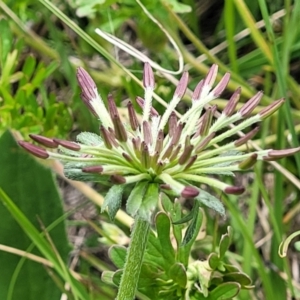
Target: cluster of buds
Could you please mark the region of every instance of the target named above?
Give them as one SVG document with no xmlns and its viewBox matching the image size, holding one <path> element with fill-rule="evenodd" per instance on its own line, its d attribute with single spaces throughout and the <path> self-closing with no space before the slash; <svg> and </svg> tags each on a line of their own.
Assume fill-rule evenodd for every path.
<svg viewBox="0 0 300 300">
<path fill-rule="evenodd" d="M 84 132 L 78 135 L 76 143 L 68 141 L 36 135 L 29 135 L 32 139 L 47 148 L 58 148 L 58 151 L 51 151 L 24 141 L 18 142 L 21 146 L 34 155 L 44 159 L 59 159 L 64 163 L 66 177 L 77 180 L 89 180 L 121 185 L 134 184 L 141 182 L 156 183 L 159 191 L 187 198 L 201 197 L 200 184 L 204 184 L 218 189 L 227 194 L 240 194 L 244 192 L 244 187 L 229 185 L 210 175 L 233 175 L 233 172 L 250 168 L 258 160 L 274 160 L 297 153 L 300 148 L 280 150 L 264 150 L 244 153 L 238 150 L 258 132 L 258 127 L 226 144 L 217 145 L 222 141 L 229 138 L 235 137 L 237 133 L 267 118 L 282 106 L 284 99 L 279 99 L 252 116 L 252 112 L 259 103 L 263 95 L 260 91 L 250 99 L 237 111 L 236 107 L 241 93 L 240 87 L 233 93 L 226 106 L 218 118 L 214 117 L 217 107 L 208 105 L 212 100 L 219 97 L 226 87 L 230 78 L 230 74 L 226 73 L 217 85 L 213 88 L 218 69 L 217 65 L 213 65 L 204 79 L 200 81 L 193 92 L 191 108 L 179 118 L 175 110 L 179 102 L 185 93 L 188 83 L 188 72 L 183 73 L 172 99 L 161 116 L 152 106 L 153 93 L 155 85 L 153 72 L 149 63 L 145 63 L 143 76 L 144 98 L 137 97 L 136 101 L 142 109 L 143 113 L 141 117 L 137 115 L 131 102 L 127 104 L 129 120 L 128 124 L 124 124 L 121 119 L 113 97 L 109 94 L 107 109 L 99 94 L 94 81 L 86 71 L 80 67 L 77 72 L 77 79 L 82 91 L 81 98 L 91 111 L 100 120 L 100 135 Z"/>
</svg>

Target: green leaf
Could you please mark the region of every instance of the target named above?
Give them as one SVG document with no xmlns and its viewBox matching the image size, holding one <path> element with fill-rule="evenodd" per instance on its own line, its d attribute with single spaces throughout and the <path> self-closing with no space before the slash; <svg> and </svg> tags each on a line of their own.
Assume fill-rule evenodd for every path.
<svg viewBox="0 0 300 300">
<path fill-rule="evenodd" d="M 219 199 L 207 192 L 201 189 L 199 189 L 200 191 L 199 195 L 194 199 L 198 201 L 202 204 L 214 210 L 223 216 L 225 216 L 225 210 L 223 205 Z"/>
<path fill-rule="evenodd" d="M 142 203 L 148 184 L 148 182 L 144 181 L 136 183 L 127 200 L 126 205 L 126 209 L 127 213 L 134 217 L 139 209 Z"/>
<path fill-rule="evenodd" d="M 76 140 L 81 143 L 87 145 L 91 146 L 95 146 L 99 145 L 103 143 L 102 138 L 98 135 L 94 133 L 88 132 L 81 132 L 81 133 L 77 135 Z"/>
<path fill-rule="evenodd" d="M 228 228 L 228 232 L 227 234 L 223 234 L 220 241 L 219 246 L 219 256 L 220 260 L 222 260 L 226 253 L 230 245 L 231 241 L 231 231 L 229 226 Z"/>
<path fill-rule="evenodd" d="M 115 272 L 111 271 L 103 271 L 101 275 L 101 280 L 105 283 L 112 285 L 114 285 L 113 278 L 113 276 Z"/>
<path fill-rule="evenodd" d="M 240 288 L 240 286 L 238 283 L 232 282 L 226 282 L 228 283 L 221 284 L 212 291 L 210 293 L 210 299 L 217 300 L 227 300 L 231 299 L 236 296 L 239 292 Z"/>
<path fill-rule="evenodd" d="M 252 281 L 249 276 L 248 277 L 245 273 L 239 272 L 236 272 L 232 273 L 228 273 L 224 275 L 224 281 L 230 281 L 239 283 L 242 286 L 248 286 L 252 284 Z"/>
<path fill-rule="evenodd" d="M 125 247 L 116 245 L 115 245 L 110 248 L 108 253 L 111 260 L 115 265 L 118 268 L 123 268 L 125 261 L 127 251 Z"/>
<path fill-rule="evenodd" d="M 196 219 L 199 209 L 199 202 L 197 201 L 195 201 L 192 209 L 188 214 L 179 220 L 172 223 L 174 224 L 174 225 L 186 223 L 191 220 L 195 217 Z"/>
<path fill-rule="evenodd" d="M 187 266 L 191 249 L 192 246 L 194 242 L 197 237 L 203 221 L 204 221 L 204 214 L 202 210 L 201 209 L 199 214 L 199 211 L 190 224 L 183 239 L 182 244 L 179 248 L 179 252 L 180 261 L 185 265 L 183 266 Z"/>
<path fill-rule="evenodd" d="M 156 207 L 158 203 L 159 197 L 159 188 L 158 183 L 149 183 L 146 191 L 142 200 L 142 203 L 140 207 L 138 212 L 139 216 L 146 220 L 151 220 L 151 218 L 152 214 Z"/>
<path fill-rule="evenodd" d="M 170 239 L 170 227 L 171 225 L 169 217 L 163 212 L 161 212 L 157 214 L 156 219 L 156 223 L 157 235 L 161 245 L 162 252 L 161 254 L 164 258 L 166 262 L 167 269 L 166 272 L 175 262 L 175 252 Z"/>
<path fill-rule="evenodd" d="M 176 263 L 170 268 L 169 273 L 169 275 L 171 279 L 175 282 L 182 288 L 186 288 L 187 280 L 187 276 L 185 268 L 182 263 Z"/>
<path fill-rule="evenodd" d="M 39 251 L 35 249 L 32 253 L 45 257 L 53 263 L 55 270 L 71 284 L 72 288 L 85 298 L 86 294 L 81 285 L 72 278 L 67 269 L 66 261 L 69 250 L 64 224 L 61 223 L 49 232 L 52 240 L 61 258 L 55 254 L 50 243 L 39 233 L 40 227 L 39 218 L 45 227 L 63 215 L 62 203 L 50 170 L 42 166 L 22 149 L 17 144 L 9 131 L 6 131 L 0 139 L 0 163 L 1 167 L 0 178 L 0 198 L 5 205 L 0 205 L 1 220 L 0 225 L 0 243 L 22 250 L 26 250 L 33 240 Z M 2 252 L 0 256 L 0 273 L 1 277 L 0 294 L 0 299 L 22 299 L 26 295 L 30 295 L 30 299 L 58 299 L 61 293 L 47 273 L 42 265 L 27 260 L 12 280 L 12 276 L 20 258 L 11 254 Z"/>
<path fill-rule="evenodd" d="M 125 185 L 116 185 L 112 186 L 106 195 L 104 201 L 101 211 L 102 213 L 107 207 L 109 218 L 112 220 L 114 220 L 116 214 L 120 208 L 121 207 L 123 191 L 124 191 Z"/>
<path fill-rule="evenodd" d="M 216 270 L 218 268 L 220 260 L 217 254 L 215 253 L 211 253 L 208 258 L 208 263 L 209 265 L 212 270 Z"/>
</svg>

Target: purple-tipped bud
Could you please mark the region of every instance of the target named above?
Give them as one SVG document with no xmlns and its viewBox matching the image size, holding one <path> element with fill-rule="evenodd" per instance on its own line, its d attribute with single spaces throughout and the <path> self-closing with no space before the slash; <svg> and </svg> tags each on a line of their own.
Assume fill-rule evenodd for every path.
<svg viewBox="0 0 300 300">
<path fill-rule="evenodd" d="M 178 155 L 180 151 L 181 147 L 181 145 L 178 145 L 173 152 L 169 160 L 172 161 L 176 158 L 177 158 Z"/>
<path fill-rule="evenodd" d="M 112 95 L 110 93 L 108 96 L 108 108 L 111 119 L 112 119 L 112 121 L 115 116 L 119 116 L 119 113 L 114 100 Z"/>
<path fill-rule="evenodd" d="M 227 194 L 239 195 L 243 193 L 244 193 L 245 189 L 244 187 L 229 186 L 225 188 L 224 191 Z"/>
<path fill-rule="evenodd" d="M 212 122 L 213 116 L 217 108 L 217 106 L 215 105 L 208 108 L 203 116 L 202 122 L 199 129 L 199 135 L 201 136 L 205 136 L 207 135 Z"/>
<path fill-rule="evenodd" d="M 141 162 L 144 167 L 148 169 L 150 166 L 151 161 L 150 160 L 149 149 L 145 142 L 143 141 L 141 144 Z"/>
<path fill-rule="evenodd" d="M 198 196 L 199 194 L 199 190 L 197 188 L 190 186 L 185 186 L 182 192 L 181 191 L 181 196 L 184 198 L 194 198 Z"/>
<path fill-rule="evenodd" d="M 87 103 L 93 99 L 95 99 L 98 97 L 97 92 L 97 88 L 95 83 L 89 74 L 81 67 L 80 66 L 77 70 L 77 75 L 76 73 L 78 83 L 82 91 L 82 93 L 81 95 L 83 100 Z"/>
<path fill-rule="evenodd" d="M 143 84 L 145 88 L 149 88 L 154 89 L 155 85 L 155 83 L 153 71 L 149 63 L 147 62 L 146 61 L 144 65 L 143 80 Z"/>
<path fill-rule="evenodd" d="M 201 80 L 197 85 L 193 93 L 192 97 L 192 101 L 198 101 L 200 99 L 202 90 L 204 85 L 204 80 Z"/>
<path fill-rule="evenodd" d="M 155 151 L 160 153 L 162 150 L 163 146 L 164 134 L 162 130 L 161 129 L 158 133 L 156 144 L 155 149 Z"/>
<path fill-rule="evenodd" d="M 268 152 L 268 156 L 263 158 L 265 160 L 270 160 L 268 161 L 279 159 L 293 155 L 299 152 L 300 152 L 300 147 L 296 147 L 298 148 L 294 148 L 279 150 L 271 150 Z"/>
<path fill-rule="evenodd" d="M 175 112 L 173 111 L 170 116 L 169 121 L 169 135 L 171 138 L 174 134 L 176 130 L 177 126 L 177 117 Z"/>
<path fill-rule="evenodd" d="M 29 134 L 30 138 L 40 144 L 46 147 L 51 148 L 57 148 L 57 144 L 55 143 L 53 139 L 49 138 L 39 135 L 33 134 Z"/>
<path fill-rule="evenodd" d="M 185 124 L 181 122 L 180 122 L 177 127 L 172 139 L 172 144 L 176 145 L 178 142 L 181 136 L 182 131 Z"/>
<path fill-rule="evenodd" d="M 234 112 L 238 102 L 240 98 L 241 90 L 240 86 L 232 95 L 223 111 L 223 114 L 226 116 L 231 116 Z"/>
<path fill-rule="evenodd" d="M 254 165 L 257 161 L 258 154 L 254 153 L 252 155 L 243 161 L 238 165 L 239 169 L 244 170 L 248 169 L 254 166 Z"/>
<path fill-rule="evenodd" d="M 259 103 L 263 95 L 263 93 L 264 92 L 260 91 L 256 94 L 250 99 L 245 103 L 239 111 L 242 117 L 248 117 L 256 107 Z"/>
<path fill-rule="evenodd" d="M 242 137 L 235 141 L 234 144 L 237 148 L 238 147 L 246 143 L 250 140 L 256 135 L 260 128 L 259 127 L 258 125 L 257 127 L 252 130 L 246 134 Z"/>
<path fill-rule="evenodd" d="M 150 125 L 148 121 L 144 121 L 143 124 L 143 129 L 144 141 L 145 141 L 147 145 L 152 145 L 152 136 L 151 129 Z"/>
<path fill-rule="evenodd" d="M 213 132 L 210 134 L 201 141 L 197 147 L 195 152 L 198 153 L 205 149 L 206 147 L 213 138 L 215 137 L 216 133 L 217 132 Z"/>
<path fill-rule="evenodd" d="M 75 151 L 79 151 L 81 149 L 80 145 L 73 142 L 68 141 L 55 138 L 53 140 L 56 144 L 61 146 L 67 149 Z"/>
<path fill-rule="evenodd" d="M 141 145 L 141 141 L 139 137 L 135 137 L 137 138 L 132 138 L 132 142 L 134 150 L 136 153 L 140 151 Z"/>
<path fill-rule="evenodd" d="M 259 114 L 261 118 L 261 120 L 263 120 L 267 118 L 273 114 L 275 112 L 282 106 L 285 101 L 285 99 L 283 98 L 280 99 L 274 102 L 260 111 Z"/>
<path fill-rule="evenodd" d="M 188 170 L 195 162 L 197 159 L 197 155 L 193 155 L 195 156 L 191 156 L 186 165 L 184 169 L 184 171 Z"/>
<path fill-rule="evenodd" d="M 212 87 L 215 81 L 217 75 L 218 69 L 218 65 L 214 64 L 213 64 L 209 70 L 209 71 L 204 81 L 204 86 L 207 86 Z"/>
<path fill-rule="evenodd" d="M 44 149 L 40 147 L 24 141 L 18 141 L 19 145 L 23 148 L 28 152 L 39 158 L 45 159 L 49 158 L 49 156 L 48 152 Z"/>
<path fill-rule="evenodd" d="M 174 144 L 170 144 L 164 153 L 163 157 L 162 158 L 162 159 L 169 158 L 171 155 L 174 148 Z"/>
<path fill-rule="evenodd" d="M 122 142 L 126 142 L 127 140 L 127 134 L 124 126 L 120 118 L 119 113 L 116 106 L 115 102 L 112 96 L 113 95 L 108 95 L 108 107 L 112 122 L 113 122 L 115 135 L 116 139 Z"/>
<path fill-rule="evenodd" d="M 178 161 L 179 164 L 182 165 L 186 163 L 189 159 L 191 156 L 192 150 L 193 152 L 194 146 L 192 145 L 188 145 L 183 151 L 183 152 Z"/>
<path fill-rule="evenodd" d="M 129 101 L 127 105 L 129 118 L 130 123 L 132 130 L 136 131 L 139 126 L 139 121 L 138 121 L 136 113 L 131 102 Z"/>
<path fill-rule="evenodd" d="M 144 99 L 138 96 L 136 97 L 136 101 L 141 108 L 144 109 Z M 159 116 L 159 113 L 152 107 L 151 106 L 150 113 L 151 117 L 155 117 Z"/>
<path fill-rule="evenodd" d="M 105 145 L 108 149 L 112 149 L 112 148 L 114 144 L 113 142 L 115 142 L 114 138 L 113 138 L 111 133 L 102 125 L 100 127 L 100 136 L 101 136 L 103 140 Z"/>
<path fill-rule="evenodd" d="M 114 184 L 118 185 L 126 183 L 126 178 L 120 175 L 116 174 L 110 176 L 110 181 Z"/>
<path fill-rule="evenodd" d="M 128 154 L 124 152 L 123 151 L 122 155 L 126 160 L 127 162 L 132 163 L 133 160 L 132 159 L 129 154 Z"/>
<path fill-rule="evenodd" d="M 178 98 L 182 98 L 185 93 L 187 88 L 189 75 L 188 72 L 184 72 L 182 75 L 181 79 L 180 79 L 175 91 L 174 96 Z"/>
<path fill-rule="evenodd" d="M 99 165 L 100 166 L 89 166 L 82 168 L 82 171 L 86 173 L 102 173 L 103 171 L 103 167 Z"/>
<path fill-rule="evenodd" d="M 214 96 L 215 97 L 219 97 L 226 88 L 230 79 L 230 73 L 226 72 L 220 81 L 213 90 L 212 93 Z"/>
</svg>

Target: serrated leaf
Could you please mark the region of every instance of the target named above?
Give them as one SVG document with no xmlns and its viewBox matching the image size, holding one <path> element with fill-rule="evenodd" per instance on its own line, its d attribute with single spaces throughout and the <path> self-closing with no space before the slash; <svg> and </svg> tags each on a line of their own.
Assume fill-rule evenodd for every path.
<svg viewBox="0 0 300 300">
<path fill-rule="evenodd" d="M 163 212 L 161 212 L 157 214 L 156 219 L 156 226 L 158 238 L 160 242 L 162 251 L 161 254 L 164 258 L 166 262 L 167 272 L 171 265 L 175 264 L 175 252 L 170 240 L 170 229 L 171 223 L 169 217 Z"/>
<path fill-rule="evenodd" d="M 169 273 L 170 278 L 182 288 L 185 288 L 187 283 L 187 276 L 185 268 L 183 264 L 179 263 L 175 263 L 170 269 L 168 273 Z"/>
<path fill-rule="evenodd" d="M 210 293 L 210 298 L 216 300 L 227 300 L 231 299 L 236 296 L 239 292 L 241 287 L 240 286 L 238 283 L 232 282 L 226 282 L 228 283 L 224 283 L 218 286 L 212 291 Z"/>
<path fill-rule="evenodd" d="M 82 172 L 82 169 L 80 168 L 72 168 L 69 166 L 68 168 L 64 168 L 64 175 L 69 179 L 78 181 L 89 182 L 97 182 L 101 183 L 105 185 L 111 185 L 110 181 L 109 180 L 109 176 L 100 174 L 90 173 Z"/>
<path fill-rule="evenodd" d="M 114 220 L 116 214 L 120 208 L 121 207 L 123 191 L 124 191 L 125 185 L 116 185 L 112 186 L 105 197 L 103 205 L 101 209 L 101 213 L 102 212 L 107 208 L 107 211 L 110 219 L 113 220 Z"/>
<path fill-rule="evenodd" d="M 199 195 L 194 199 L 198 201 L 202 204 L 214 210 L 220 214 L 220 215 L 225 216 L 225 210 L 223 205 L 219 199 L 207 192 L 201 189 L 199 189 L 200 191 Z"/>
<path fill-rule="evenodd" d="M 122 246 L 115 245 L 110 248 L 108 253 L 111 260 L 114 264 L 116 267 L 121 269 L 124 267 L 126 256 L 127 250 L 126 248 Z"/>
<path fill-rule="evenodd" d="M 159 188 L 158 183 L 149 183 L 146 191 L 143 198 L 142 203 L 138 211 L 139 216 L 146 220 L 150 221 L 151 219 L 152 214 L 156 207 L 158 203 L 159 197 Z"/>
<path fill-rule="evenodd" d="M 143 181 L 137 183 L 131 192 L 126 202 L 126 209 L 127 213 L 133 217 L 135 216 L 141 205 L 148 185 L 148 183 L 147 181 Z"/>
</svg>

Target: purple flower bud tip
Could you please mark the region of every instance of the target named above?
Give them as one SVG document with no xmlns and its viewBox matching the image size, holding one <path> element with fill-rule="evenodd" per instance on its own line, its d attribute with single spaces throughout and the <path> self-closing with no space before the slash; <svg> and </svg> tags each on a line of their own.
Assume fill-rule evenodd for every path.
<svg viewBox="0 0 300 300">
<path fill-rule="evenodd" d="M 115 175 L 111 175 L 110 179 L 113 184 L 122 184 L 126 183 L 126 178 L 120 175 L 116 174 Z"/>
<path fill-rule="evenodd" d="M 77 144 L 73 142 L 63 140 L 55 138 L 53 140 L 56 144 L 64 147 L 65 148 L 70 149 L 68 150 L 79 151 L 81 149 L 80 145 Z"/>
<path fill-rule="evenodd" d="M 299 152 L 300 152 L 300 147 L 296 147 L 298 148 L 294 148 L 279 150 L 270 150 L 268 153 L 267 159 L 265 160 L 273 160 L 282 158 L 290 156 L 295 154 Z"/>
<path fill-rule="evenodd" d="M 260 91 L 245 103 L 239 111 L 242 117 L 248 117 L 259 103 L 263 95 L 263 93 L 264 92 Z"/>
<path fill-rule="evenodd" d="M 270 116 L 275 112 L 282 106 L 285 101 L 285 99 L 283 98 L 280 99 L 274 102 L 260 111 L 259 114 L 260 115 L 262 120 L 265 119 Z"/>
<path fill-rule="evenodd" d="M 194 198 L 199 195 L 199 190 L 197 188 L 190 186 L 185 186 L 182 192 L 181 191 L 181 196 L 184 198 Z"/>
<path fill-rule="evenodd" d="M 40 144 L 46 147 L 51 148 L 57 148 L 57 143 L 55 143 L 53 139 L 49 138 L 39 135 L 33 134 L 29 134 L 30 138 Z"/>
<path fill-rule="evenodd" d="M 40 158 L 45 159 L 49 158 L 49 155 L 46 150 L 40 147 L 24 141 L 18 141 L 19 145 L 27 151 L 35 156 Z"/>
<path fill-rule="evenodd" d="M 187 88 L 189 75 L 188 72 L 184 72 L 179 82 L 175 91 L 174 95 L 179 98 L 183 97 Z"/>
<path fill-rule="evenodd" d="M 154 75 L 151 67 L 149 63 L 147 61 L 144 65 L 143 80 L 143 84 L 145 88 L 149 88 L 154 89 L 155 85 Z"/>
<path fill-rule="evenodd" d="M 76 73 L 78 83 L 82 91 L 82 97 L 84 101 L 89 101 L 92 99 L 93 99 L 97 98 L 96 89 L 96 85 L 95 83 L 89 74 L 81 67 L 80 66 L 77 70 L 77 75 Z"/>
<path fill-rule="evenodd" d="M 102 173 L 103 171 L 103 167 L 101 166 L 90 166 L 82 168 L 82 171 L 86 173 Z"/>
<path fill-rule="evenodd" d="M 225 73 L 225 74 L 217 85 L 212 92 L 215 97 L 216 97 L 220 96 L 227 86 L 230 79 L 230 73 L 226 72 L 228 73 Z"/>
<path fill-rule="evenodd" d="M 225 188 L 224 191 L 227 194 L 239 195 L 243 193 L 244 193 L 245 189 L 244 187 L 229 186 Z"/>
<path fill-rule="evenodd" d="M 202 90 L 204 85 L 204 80 L 201 80 L 197 85 L 193 93 L 192 98 L 195 101 L 199 100 L 201 95 Z"/>
<path fill-rule="evenodd" d="M 214 83 L 217 75 L 218 69 L 218 65 L 214 64 L 213 64 L 209 70 L 209 71 L 204 81 L 204 86 L 208 86 L 212 87 L 212 86 Z"/>
</svg>

